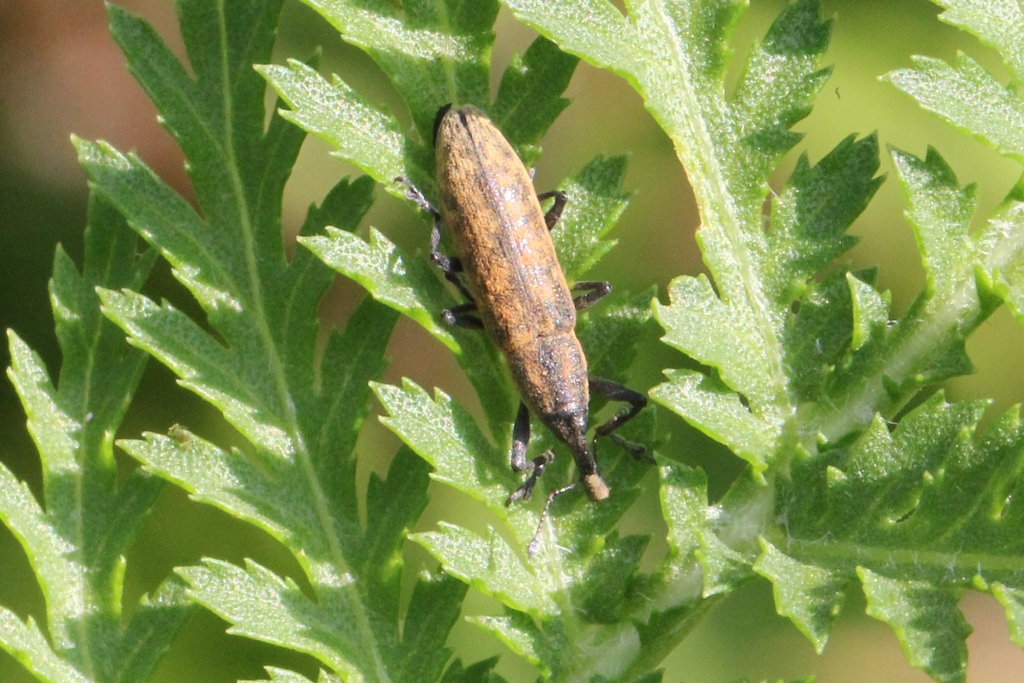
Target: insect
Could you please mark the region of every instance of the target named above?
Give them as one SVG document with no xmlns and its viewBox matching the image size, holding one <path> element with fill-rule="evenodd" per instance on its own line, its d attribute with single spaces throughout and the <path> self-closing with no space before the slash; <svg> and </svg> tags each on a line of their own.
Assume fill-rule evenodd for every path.
<svg viewBox="0 0 1024 683">
<path fill-rule="evenodd" d="M 436 175 L 441 204 L 439 210 L 430 205 L 422 194 L 404 179 L 408 197 L 434 217 L 430 257 L 467 301 L 443 312 L 448 324 L 484 329 L 503 353 L 522 400 L 512 430 L 511 468 L 529 476 L 505 501 L 529 500 L 539 477 L 554 458 L 552 451 L 527 459 L 531 412 L 568 446 L 579 472 L 579 482 L 591 501 L 608 499 L 611 490 L 599 473 L 596 458 L 597 438 L 608 436 L 636 458 L 648 457 L 645 448 L 612 433 L 639 413 L 648 404 L 645 395 L 610 380 L 587 375 L 587 360 L 575 333 L 576 311 L 596 302 L 612 290 L 607 282 L 577 282 L 571 291 L 559 263 L 549 231 L 557 223 L 569 197 L 561 191 L 536 194 L 529 174 L 509 143 L 481 110 L 469 105 L 456 108 L 448 104 L 440 110 L 435 121 Z M 628 408 L 596 428 L 592 443 L 587 442 L 590 392 L 630 404 Z M 457 257 L 451 257 L 439 252 L 442 224 L 450 230 Z M 541 520 L 556 496 L 576 487 L 575 483 L 550 493 Z M 553 197 L 552 208 L 544 215 L 539 201 Z M 528 550 L 532 555 L 539 538 L 535 537 Z"/>
</svg>

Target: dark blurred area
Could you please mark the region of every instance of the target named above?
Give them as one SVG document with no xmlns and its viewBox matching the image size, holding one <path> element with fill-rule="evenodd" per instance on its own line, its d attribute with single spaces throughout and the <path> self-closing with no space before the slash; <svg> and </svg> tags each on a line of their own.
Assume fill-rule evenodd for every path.
<svg viewBox="0 0 1024 683">
<path fill-rule="evenodd" d="M 163 178 L 189 197 L 181 152 L 157 122 L 155 110 L 124 68 L 124 59 L 107 34 L 104 5 L 96 0 L 0 0 L 0 247 L 0 327 L 13 329 L 40 354 L 54 375 L 61 366 L 47 292 L 54 250 L 59 242 L 80 265 L 88 188 L 68 136 L 105 140 L 123 150 L 134 149 Z M 928 143 L 937 147 L 965 183 L 979 183 L 979 217 L 988 214 L 1016 181 L 1021 169 L 972 139 L 959 135 L 877 77 L 909 64 L 912 53 L 950 59 L 962 48 L 999 75 L 1003 72 L 997 55 L 936 19 L 937 7 L 925 0 L 833 0 L 825 8 L 838 17 L 829 60 L 835 70 L 810 117 L 795 127 L 808 137 L 787 158 L 773 185 L 779 189 L 803 150 L 815 161 L 849 134 L 878 132 L 883 148 L 883 173 L 891 170 L 884 149 L 888 143 L 923 157 Z M 536 187 L 547 190 L 598 154 L 630 154 L 626 187 L 637 194 L 612 234 L 620 244 L 591 274 L 636 293 L 654 284 L 662 294 L 671 278 L 703 270 L 693 236 L 699 222 L 685 176 L 669 141 L 643 108 L 640 97 L 617 77 L 581 64 L 568 93 L 574 102 L 550 130 L 537 171 Z M 767 582 L 755 582 L 728 599 L 668 660 L 665 681 L 709 682 L 816 675 L 819 683 L 929 680 L 907 664 L 889 627 L 866 617 L 855 587 L 824 656 L 819 656 L 789 622 L 775 615 Z M 215 510 L 190 503 L 181 491 L 168 486 L 129 557 L 125 604 L 152 589 L 173 568 L 210 556 L 238 563 L 247 557 L 301 581 L 297 563 L 268 536 Z M 156 680 L 217 682 L 264 678 L 263 665 L 290 667 L 315 678 L 313 660 L 223 633 L 226 624 L 204 612 L 192 619 L 160 668 Z M 890 177 L 852 231 L 863 239 L 847 259 L 855 267 L 880 265 L 879 286 L 893 290 L 894 312 L 900 315 L 923 286 L 923 272 L 895 178 Z M 409 120 L 403 103 L 372 62 L 358 50 L 343 45 L 328 24 L 296 1 L 288 1 L 283 15 L 275 61 L 308 57 L 319 45 L 324 50 L 321 71 L 338 73 L 367 98 Z M 1020 400 L 1024 366 L 1024 334 L 1002 310 L 968 344 L 979 372 L 946 384 L 950 398 L 991 397 L 999 411 Z M 152 361 L 119 436 L 130 438 L 178 423 L 221 444 L 236 438 L 209 407 L 177 386 L 169 372 Z M 973 627 L 969 681 L 1020 681 L 1024 655 L 1009 643 L 1005 619 L 994 599 L 969 593 L 962 605 Z M 388 351 L 393 361 L 386 381 L 408 376 L 427 388 L 437 386 L 472 405 L 473 399 L 450 354 L 414 324 L 402 320 Z M 291 239 L 311 202 L 318 202 L 339 177 L 356 171 L 330 157 L 326 144 L 309 140 L 289 185 L 284 223 Z M 665 454 L 707 469 L 715 496 L 742 470 L 739 461 L 662 409 L 658 422 L 671 436 Z M 8 381 L 0 382 L 0 459 L 39 494 L 39 458 L 25 428 L 25 415 Z M 21 548 L 7 530 L 0 526 L 0 604 L 45 622 L 41 597 Z M 426 248 L 427 228 L 410 209 L 380 190 L 367 220 L 409 251 Z M 532 680 L 536 674 L 477 628 L 460 622 L 449 641 L 465 662 L 503 654 L 499 671 L 513 681 Z M 686 363 L 683 357 L 653 339 L 644 346 L 630 384 L 645 389 L 659 383 L 662 369 Z M 360 440 L 362 483 L 371 471 L 383 471 L 397 441 L 371 418 Z M 494 54 L 494 86 L 512 52 L 522 52 L 535 35 L 502 10 Z M 435 528 L 438 518 L 461 522 L 479 513 L 462 497 L 436 485 L 420 528 Z M 751 41 L 763 33 L 783 4 L 776 0 L 754 0 L 733 41 L 739 63 Z M 174 5 L 168 0 L 119 1 L 120 5 L 149 19 L 181 56 Z M 145 290 L 200 318 L 200 312 L 161 264 Z M 325 318 L 339 324 L 362 292 L 355 284 L 341 282 L 324 303 Z M 629 533 L 663 534 L 654 495 L 623 523 Z M 13 659 L 0 651 L 0 682 L 23 683 L 33 680 Z M 496 613 L 498 604 L 471 592 L 466 614 Z M 410 572 L 431 563 L 424 552 L 408 543 Z M 10 364 L 4 343 L 3 366 Z M 120 453 L 125 469 L 134 466 Z"/>
</svg>

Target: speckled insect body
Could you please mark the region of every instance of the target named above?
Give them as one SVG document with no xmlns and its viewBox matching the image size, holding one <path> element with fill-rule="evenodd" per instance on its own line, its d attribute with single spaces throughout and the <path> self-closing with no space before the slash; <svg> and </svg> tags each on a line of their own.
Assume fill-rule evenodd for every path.
<svg viewBox="0 0 1024 683">
<path fill-rule="evenodd" d="M 528 172 L 504 136 L 481 111 L 472 106 L 446 107 L 440 111 L 435 125 L 436 175 L 441 204 L 439 211 L 430 206 L 419 192 L 410 186 L 408 196 L 436 217 L 431 242 L 431 258 L 467 299 L 467 303 L 445 311 L 447 322 L 467 327 L 482 327 L 503 352 L 522 401 L 514 426 L 511 466 L 530 475 L 506 502 L 530 498 L 538 477 L 554 455 L 549 452 L 528 461 L 526 454 L 532 412 L 570 449 L 580 474 L 580 482 L 592 501 L 608 498 L 610 489 L 599 474 L 592 446 L 587 441 L 590 390 L 630 404 L 630 409 L 597 428 L 594 439 L 609 435 L 636 457 L 644 456 L 646 450 L 611 433 L 646 406 L 646 397 L 613 381 L 588 376 L 586 358 L 575 333 L 576 311 L 593 303 L 611 291 L 604 282 L 578 282 L 574 288 L 582 293 L 574 297 L 560 266 L 549 231 L 557 221 L 568 198 L 561 191 L 537 196 Z M 457 258 L 451 258 L 438 251 L 441 224 L 450 231 Z M 540 200 L 551 196 L 556 200 L 547 215 L 542 212 Z M 548 499 L 570 489 L 572 485 L 554 491 Z"/>
</svg>

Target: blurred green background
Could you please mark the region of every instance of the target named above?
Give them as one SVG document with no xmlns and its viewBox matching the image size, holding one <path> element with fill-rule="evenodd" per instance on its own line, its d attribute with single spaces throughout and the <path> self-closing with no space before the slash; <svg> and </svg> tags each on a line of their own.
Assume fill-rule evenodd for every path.
<svg viewBox="0 0 1024 683">
<path fill-rule="evenodd" d="M 189 196 L 179 151 L 156 122 L 156 113 L 124 69 L 122 57 L 107 35 L 102 4 L 96 0 L 23 0 L 0 3 L 0 155 L 0 327 L 15 329 L 56 372 L 60 364 L 46 288 L 55 246 L 60 242 L 80 264 L 87 190 L 68 139 L 70 133 L 135 149 L 163 177 Z M 826 0 L 826 11 L 837 16 L 829 59 L 835 70 L 810 117 L 796 126 L 807 138 L 786 160 L 773 185 L 779 188 L 802 151 L 815 161 L 846 136 L 877 131 L 881 142 L 923 156 L 929 143 L 939 149 L 964 183 L 978 182 L 980 217 L 988 214 L 1018 178 L 1020 169 L 972 139 L 959 135 L 877 77 L 908 64 L 910 54 L 926 54 L 950 60 L 962 49 L 1002 76 L 999 56 L 936 19 L 937 8 L 925 0 Z M 644 110 L 638 96 L 621 80 L 581 63 L 568 93 L 573 102 L 546 137 L 536 176 L 537 188 L 548 189 L 598 154 L 630 154 L 627 188 L 637 193 L 613 234 L 620 244 L 592 273 L 623 291 L 639 291 L 655 284 L 660 293 L 675 275 L 703 270 L 693 237 L 698 221 L 690 191 L 669 141 Z M 855 589 L 822 657 L 792 626 L 774 614 L 768 584 L 756 581 L 729 598 L 668 660 L 665 681 L 694 683 L 816 675 L 819 683 L 929 680 L 906 664 L 894 635 L 882 624 L 863 616 L 863 605 Z M 236 563 L 250 557 L 277 571 L 299 579 L 297 564 L 268 537 L 209 508 L 190 504 L 180 491 L 168 486 L 129 558 L 126 601 L 154 587 L 172 568 L 213 555 Z M 262 665 L 272 664 L 314 674 L 312 660 L 224 634 L 225 623 L 202 612 L 191 620 L 160 669 L 156 680 L 218 682 L 263 677 Z M 880 266 L 879 286 L 892 290 L 896 315 L 902 313 L 923 285 L 923 273 L 897 184 L 890 177 L 852 231 L 863 239 L 848 257 L 854 267 Z M 400 99 L 368 58 L 341 43 L 325 22 L 292 0 L 283 13 L 276 59 L 307 56 L 319 45 L 325 50 L 322 71 L 339 73 L 371 101 L 405 115 Z M 990 397 L 998 411 L 1020 400 L 1024 365 L 1024 333 L 1003 310 L 973 336 L 969 348 L 977 373 L 946 383 L 950 398 Z M 169 372 L 152 362 L 120 435 L 130 438 L 145 430 L 165 432 L 174 422 L 221 443 L 233 438 L 214 411 L 176 386 Z M 968 594 L 961 604 L 975 631 L 970 638 L 969 681 L 1021 681 L 1024 653 L 1010 645 L 1001 608 L 987 596 Z M 402 320 L 391 343 L 388 382 L 407 375 L 426 387 L 438 386 L 472 405 L 467 385 L 447 351 L 414 324 Z M 329 157 L 325 144 L 309 140 L 288 189 L 285 226 L 295 232 L 307 207 L 352 169 Z M 714 496 L 740 471 L 739 461 L 662 410 L 659 422 L 672 436 L 665 453 L 708 470 Z M 24 425 L 24 414 L 9 383 L 0 383 L 0 459 L 39 493 L 39 460 Z M 22 551 L 7 530 L 0 526 L 0 604 L 43 621 L 41 597 Z M 426 226 L 408 208 L 381 190 L 367 221 L 410 250 L 426 247 Z M 436 485 L 420 528 L 432 529 L 440 518 L 468 523 L 478 513 L 463 496 Z M 384 469 L 397 441 L 371 418 L 360 442 L 362 478 Z M 684 362 L 680 355 L 654 341 L 645 347 L 630 384 L 645 389 L 659 382 L 661 370 Z M 494 54 L 495 84 L 511 53 L 523 51 L 535 35 L 501 11 Z M 738 58 L 769 24 L 783 3 L 773 0 L 754 0 L 733 41 Z M 508 652 L 469 624 L 458 624 L 449 642 L 466 662 Z M 137 0 L 120 4 L 148 18 L 181 54 L 173 5 L 167 0 Z M 180 291 L 164 266 L 157 269 L 146 291 L 194 314 L 198 308 Z M 351 283 L 339 282 L 323 305 L 325 319 L 341 322 L 361 292 Z M 662 535 L 654 495 L 623 523 L 628 532 Z M 0 651 L 0 682 L 19 683 L 33 680 L 9 657 Z M 532 680 L 532 670 L 509 654 L 498 669 L 513 681 Z M 464 606 L 467 614 L 493 613 L 495 602 L 472 593 Z M 431 563 L 424 552 L 408 544 L 409 572 Z"/>
</svg>

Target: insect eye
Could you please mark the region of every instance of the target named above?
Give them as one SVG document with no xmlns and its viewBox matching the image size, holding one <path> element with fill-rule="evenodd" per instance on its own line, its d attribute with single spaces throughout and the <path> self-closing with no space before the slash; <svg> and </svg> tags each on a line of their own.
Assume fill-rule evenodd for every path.
<svg viewBox="0 0 1024 683">
<path fill-rule="evenodd" d="M 449 103 L 441 107 L 436 115 L 433 127 L 433 141 L 436 146 L 437 137 L 440 124 L 443 118 L 451 108 L 453 104 Z"/>
</svg>

